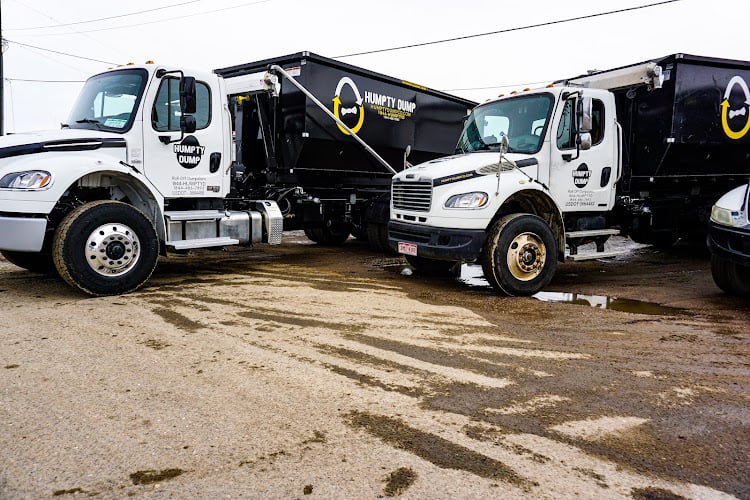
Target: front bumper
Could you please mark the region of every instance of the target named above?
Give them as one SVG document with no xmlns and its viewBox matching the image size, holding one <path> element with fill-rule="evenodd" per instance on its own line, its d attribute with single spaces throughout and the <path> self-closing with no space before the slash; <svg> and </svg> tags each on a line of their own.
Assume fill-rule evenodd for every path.
<svg viewBox="0 0 750 500">
<path fill-rule="evenodd" d="M 733 263 L 750 268 L 750 227 L 740 228 L 724 226 L 711 222 L 709 226 L 709 230 L 707 240 L 710 251 L 714 254 Z"/>
<path fill-rule="evenodd" d="M 397 251 L 399 242 L 409 243 L 417 246 L 417 256 L 440 260 L 464 261 L 471 262 L 477 260 L 480 255 L 482 247 L 486 238 L 486 232 L 482 230 L 467 230 L 442 228 L 390 221 L 388 227 L 389 246 Z"/>
<path fill-rule="evenodd" d="M 31 252 L 38 252 L 42 250 L 44 242 L 47 225 L 47 218 L 42 218 L 4 217 L 0 217 L 0 250 Z"/>
</svg>

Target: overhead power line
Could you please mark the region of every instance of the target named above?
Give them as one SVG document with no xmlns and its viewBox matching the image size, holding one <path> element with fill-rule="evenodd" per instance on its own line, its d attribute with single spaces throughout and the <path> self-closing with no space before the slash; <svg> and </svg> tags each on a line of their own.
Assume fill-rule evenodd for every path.
<svg viewBox="0 0 750 500">
<path fill-rule="evenodd" d="M 638 6 L 620 9 L 599 13 L 580 16 L 552 21 L 488 32 L 419 43 L 387 48 L 360 52 L 343 55 L 335 56 L 335 58 L 344 58 L 412 48 L 462 40 L 492 35 L 524 30 L 588 19 L 643 9 L 683 1 L 681 0 L 666 0 L 664 1 Z"/>
<path fill-rule="evenodd" d="M 463 88 L 441 89 L 441 91 L 446 92 L 464 91 L 481 90 L 488 90 L 506 88 L 512 88 L 533 86 L 537 85 L 548 84 L 552 82 L 552 80 L 544 80 L 544 81 L 509 84 L 479 87 Z"/>
<path fill-rule="evenodd" d="M 67 23 L 63 23 L 51 25 L 9 29 L 4 30 L 7 32 L 12 32 L 33 30 L 65 27 L 98 22 L 106 20 L 109 20 L 121 18 L 168 9 L 193 3 L 196 3 L 202 0 L 191 0 L 189 1 L 155 8 L 123 14 L 105 17 L 82 21 Z"/>
<path fill-rule="evenodd" d="M 79 34 L 97 31 L 103 31 L 143 25 L 171 21 L 179 19 L 223 11 L 240 8 L 251 5 L 269 2 L 274 0 L 256 0 L 251 2 L 247 2 L 239 5 L 191 14 L 169 18 L 164 20 L 155 21 L 129 26 L 123 26 L 116 28 L 109 28 L 97 30 L 77 31 Z M 45 48 L 19 42 L 3 38 L 6 41 L 17 45 L 76 58 L 113 65 L 117 65 L 118 63 L 91 58 Z"/>
<path fill-rule="evenodd" d="M 33 79 L 11 78 L 4 78 L 4 80 L 14 82 L 21 82 L 44 83 L 84 83 L 86 80 L 51 80 Z"/>
<path fill-rule="evenodd" d="M 23 43 L 11 40 L 4 38 L 4 40 L 10 43 L 21 46 L 25 47 L 53 53 L 70 57 L 102 63 L 112 65 L 117 65 L 118 63 L 91 58 L 77 55 L 36 46 Z"/>
<path fill-rule="evenodd" d="M 115 30 L 136 27 L 140 27 L 146 25 L 162 23 L 214 13 L 237 9 L 257 4 L 272 2 L 274 0 L 257 0 L 250 2 L 246 2 L 238 5 L 199 12 L 177 16 L 174 16 L 164 19 L 125 25 L 94 29 L 76 30 L 76 33 L 81 34 Z M 51 36 L 69 35 L 69 33 L 45 33 L 41 34 L 33 35 L 38 37 Z"/>
</svg>

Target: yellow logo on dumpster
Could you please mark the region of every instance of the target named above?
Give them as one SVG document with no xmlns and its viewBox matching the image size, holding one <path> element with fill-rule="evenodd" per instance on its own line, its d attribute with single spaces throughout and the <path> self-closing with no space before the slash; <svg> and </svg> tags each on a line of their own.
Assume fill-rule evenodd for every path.
<svg viewBox="0 0 750 500">
<path fill-rule="evenodd" d="M 721 109 L 721 120 L 724 133 L 731 139 L 737 140 L 743 138 L 750 130 L 750 92 L 747 84 L 743 78 L 739 76 L 734 76 L 730 81 L 725 91 L 723 100 L 720 105 Z M 744 92 L 745 100 L 741 108 L 733 110 L 729 102 L 730 94 L 736 85 Z M 730 127 L 729 121 L 740 116 L 744 116 L 745 123 L 740 130 L 735 130 Z"/>
<path fill-rule="evenodd" d="M 333 101 L 333 113 L 338 119 L 343 121 L 341 117 L 351 114 L 358 114 L 358 120 L 356 124 L 349 129 L 356 134 L 363 125 L 364 117 L 364 112 L 363 101 L 355 82 L 349 77 L 342 77 L 338 83 Z M 342 107 L 340 96 L 345 85 L 349 86 L 353 92 L 356 98 L 355 105 L 350 107 Z M 337 123 L 339 130 L 346 135 L 350 135 L 349 131 L 342 127 L 340 123 Z"/>
</svg>

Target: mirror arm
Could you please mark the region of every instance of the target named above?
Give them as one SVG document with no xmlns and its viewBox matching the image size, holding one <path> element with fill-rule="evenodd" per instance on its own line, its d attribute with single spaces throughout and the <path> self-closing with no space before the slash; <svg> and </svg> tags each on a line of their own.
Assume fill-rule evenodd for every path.
<svg viewBox="0 0 750 500">
<path fill-rule="evenodd" d="M 184 130 L 181 130 L 181 134 L 179 138 L 177 139 L 172 139 L 172 137 L 168 135 L 162 135 L 158 136 L 160 142 L 161 142 L 166 145 L 171 143 L 175 143 L 180 142 L 184 139 L 185 135 L 185 134 Z"/>
<path fill-rule="evenodd" d="M 576 154 L 575 158 L 572 154 L 568 153 L 563 154 L 562 157 L 564 161 L 569 162 L 573 161 L 579 158 L 580 156 L 580 145 L 577 140 L 576 143 Z"/>
</svg>

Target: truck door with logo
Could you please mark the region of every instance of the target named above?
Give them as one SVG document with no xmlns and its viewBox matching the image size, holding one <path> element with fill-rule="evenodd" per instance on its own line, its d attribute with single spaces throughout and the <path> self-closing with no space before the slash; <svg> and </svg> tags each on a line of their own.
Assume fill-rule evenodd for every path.
<svg viewBox="0 0 750 500">
<path fill-rule="evenodd" d="M 613 207 L 615 198 L 615 185 L 619 171 L 617 148 L 618 138 L 614 102 L 609 93 L 601 93 L 593 99 L 592 114 L 591 149 L 585 150 L 577 146 L 577 120 L 576 113 L 578 97 L 572 96 L 561 103 L 562 109 L 559 120 L 552 130 L 550 189 L 554 198 L 564 212 L 608 211 Z"/>
<path fill-rule="evenodd" d="M 205 75 L 204 80 L 197 76 L 195 84 L 196 111 L 193 115 L 197 124 L 193 133 L 183 132 L 180 127 L 181 110 L 180 99 L 180 72 L 168 72 L 160 78 L 155 78 L 144 106 L 143 143 L 143 168 L 146 175 L 165 198 L 200 198 L 225 196 L 229 179 L 226 166 L 229 162 L 229 142 L 224 125 L 223 112 L 223 97 L 219 93 L 219 85 L 208 83 L 217 81 L 214 75 Z"/>
</svg>

